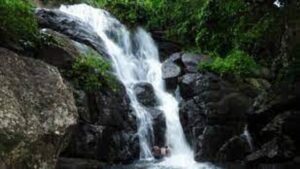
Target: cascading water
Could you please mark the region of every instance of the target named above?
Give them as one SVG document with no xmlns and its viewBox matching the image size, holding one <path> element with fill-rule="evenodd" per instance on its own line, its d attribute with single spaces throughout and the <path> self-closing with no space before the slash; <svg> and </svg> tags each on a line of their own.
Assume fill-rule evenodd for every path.
<svg viewBox="0 0 300 169">
<path fill-rule="evenodd" d="M 151 116 L 142 105 L 138 102 L 133 89 L 135 84 L 142 82 L 146 82 L 151 84 L 160 103 L 159 109 L 165 113 L 167 128 L 166 135 L 167 143 L 171 148 L 171 157 L 167 158 L 162 162 L 158 164 L 154 168 L 158 166 L 165 166 L 175 168 L 193 169 L 204 168 L 211 168 L 203 164 L 196 163 L 193 159 L 194 157 L 193 152 L 187 143 L 180 122 L 178 112 L 178 102 L 174 96 L 166 92 L 164 86 L 164 82 L 162 78 L 161 65 L 159 58 L 158 50 L 151 36 L 142 29 L 141 28 L 137 29 L 136 33 L 133 35 L 117 20 L 110 15 L 107 11 L 94 8 L 84 4 L 79 5 L 65 6 L 61 6 L 60 11 L 79 18 L 94 29 L 94 30 L 103 41 L 106 49 L 106 52 L 111 58 L 116 75 L 124 85 L 126 89 L 136 116 L 138 123 L 138 130 L 137 134 L 139 138 L 141 152 L 140 153 L 140 159 L 145 160 L 153 159 L 151 152 L 151 139 L 153 139 L 152 118 Z"/>
</svg>

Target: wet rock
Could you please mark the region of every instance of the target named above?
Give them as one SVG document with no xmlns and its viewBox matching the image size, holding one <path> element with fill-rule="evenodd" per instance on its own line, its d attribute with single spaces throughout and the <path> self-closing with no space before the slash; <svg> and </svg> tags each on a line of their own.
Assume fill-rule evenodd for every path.
<svg viewBox="0 0 300 169">
<path fill-rule="evenodd" d="M 134 91 L 139 102 L 145 106 L 152 107 L 156 106 L 157 104 L 156 96 L 155 95 L 154 90 L 151 84 L 147 83 L 139 83 L 134 86 Z"/>
<path fill-rule="evenodd" d="M 179 77 L 181 72 L 181 68 L 175 64 L 171 62 L 164 62 L 162 68 L 163 77 L 165 80 L 169 80 L 170 79 Z"/>
<path fill-rule="evenodd" d="M 178 78 L 181 74 L 181 68 L 175 63 L 177 59 L 178 61 L 179 59 L 180 55 L 173 55 L 174 57 L 169 58 L 169 59 L 164 62 L 163 61 L 162 70 L 162 74 L 163 78 L 166 82 L 166 85 L 168 89 L 172 89 L 172 90 L 176 89 L 178 81 Z"/>
<path fill-rule="evenodd" d="M 206 117 L 205 119 L 204 109 L 200 109 L 202 108 L 198 106 L 193 99 L 187 101 L 181 102 L 180 107 L 180 118 L 182 126 L 183 126 L 184 132 L 189 143 L 195 147 L 196 142 L 194 138 L 196 136 L 197 136 L 201 135 L 205 127 L 206 122 L 205 121 Z M 195 117 L 197 117 L 197 120 L 195 120 Z"/>
<path fill-rule="evenodd" d="M 36 10 L 36 15 L 38 23 L 42 28 L 48 28 L 61 33 L 69 37 L 74 40 L 84 44 L 91 47 L 97 51 L 103 56 L 109 58 L 109 55 L 104 51 L 105 47 L 103 43 L 103 41 L 98 35 L 97 37 L 97 33 L 93 31 L 93 29 L 78 19 L 74 17 L 72 17 L 67 14 L 57 10 L 45 9 L 41 8 Z"/>
<path fill-rule="evenodd" d="M 166 131 L 166 120 L 164 115 L 163 112 L 155 108 L 147 108 L 146 110 L 151 114 L 152 118 L 152 123 L 153 121 L 152 127 L 153 125 L 154 142 L 153 145 L 156 145 L 161 147 L 166 145 L 165 135 Z"/>
<path fill-rule="evenodd" d="M 67 134 L 71 126 L 76 125 L 77 112 L 73 96 L 71 91 L 64 82 L 57 69 L 43 62 L 22 56 L 20 56 L 6 49 L 0 48 L 0 139 L 0 158 L 8 168 L 17 169 L 17 168 L 30 169 L 34 166 L 37 168 L 45 168 L 54 169 L 57 155 L 67 142 Z"/>
<path fill-rule="evenodd" d="M 187 73 L 181 78 L 180 85 L 180 93 L 183 99 L 180 105 L 180 118 L 185 132 L 196 153 L 196 159 L 200 161 L 204 160 L 213 160 L 217 161 L 222 159 L 223 157 L 218 158 L 218 153 L 222 146 L 230 140 L 234 136 L 242 134 L 246 123 L 246 114 L 249 110 L 249 106 L 251 105 L 251 99 L 246 96 L 233 87 L 231 83 L 222 79 L 216 75 L 208 73 Z M 229 159 L 232 157 L 227 157 L 225 158 Z M 235 151 L 233 150 L 225 150 L 228 151 Z"/>
<path fill-rule="evenodd" d="M 131 111 L 129 100 L 126 94 L 125 88 L 120 83 L 117 92 L 107 88 L 97 91 L 91 91 L 86 93 L 86 96 L 78 93 L 76 97 L 82 108 L 87 114 L 80 114 L 80 123 L 77 127 L 71 138 L 71 142 L 61 155 L 61 157 L 74 158 L 88 159 L 111 163 L 128 163 L 139 157 L 139 143 L 137 137 L 135 136 L 136 132 L 136 121 Z"/>
</svg>

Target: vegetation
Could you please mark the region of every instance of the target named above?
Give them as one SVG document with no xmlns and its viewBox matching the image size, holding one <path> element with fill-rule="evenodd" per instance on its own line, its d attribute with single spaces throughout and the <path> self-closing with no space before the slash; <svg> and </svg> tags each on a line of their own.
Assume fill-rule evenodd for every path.
<svg viewBox="0 0 300 169">
<path fill-rule="evenodd" d="M 136 26 L 136 24 L 144 26 L 154 34 L 159 34 L 160 37 L 182 44 L 182 48 L 186 50 L 195 50 L 202 53 L 214 53 L 219 56 L 217 60 L 230 61 L 226 57 L 232 57 L 232 53 L 242 53 L 248 56 L 244 58 L 253 57 L 256 62 L 265 66 L 269 64 L 268 60 L 279 53 L 280 41 L 273 41 L 280 38 L 283 26 L 281 14 L 283 13 L 270 2 L 263 2 L 259 3 L 250 1 L 240 0 L 233 0 L 229 2 L 226 0 L 190 0 L 186 1 L 178 0 L 119 0 L 84 0 L 80 2 L 85 2 L 91 5 L 107 9 L 120 20 L 130 26 Z M 217 70 L 215 67 L 214 71 L 225 71 L 229 67 L 220 68 L 221 65 L 225 66 L 227 64 L 221 64 Z M 241 59 L 240 62 L 247 61 L 247 59 Z M 246 65 L 249 63 L 243 63 Z M 205 66 L 203 68 L 209 67 Z"/>
<path fill-rule="evenodd" d="M 92 90 L 100 89 L 102 87 L 108 87 L 114 90 L 116 89 L 116 83 L 115 79 L 109 72 L 110 68 L 110 64 L 99 56 L 91 52 L 88 53 L 77 58 L 73 65 L 71 75 L 75 80 L 75 84 L 80 85 L 78 86 L 83 86 L 84 89 L 89 91 Z"/>
<path fill-rule="evenodd" d="M 226 72 L 235 72 L 239 75 L 249 75 L 255 65 L 259 64 L 265 66 L 270 67 L 270 59 L 280 53 L 281 38 L 284 27 L 284 23 L 287 19 L 284 15 L 286 9 L 275 8 L 272 1 L 270 1 L 226 0 L 123 0 L 40 0 L 45 4 L 51 5 L 80 3 L 84 3 L 109 10 L 114 15 L 123 22 L 130 26 L 142 25 L 161 38 L 176 42 L 180 44 L 184 50 L 191 50 L 207 54 L 215 53 L 212 63 L 205 63 L 199 66 L 201 70 L 208 69 L 222 74 Z M 0 0 L 0 43 L 4 44 L 8 42 L 22 42 L 22 44 L 29 45 L 37 39 L 37 24 L 33 16 L 33 6 L 30 0 Z M 285 0 L 280 0 L 282 4 L 286 5 L 291 1 Z"/>
<path fill-rule="evenodd" d="M 0 0 L 0 44 L 13 43 L 19 43 L 24 46 L 28 45 L 32 45 L 31 43 L 35 42 L 37 37 L 38 28 L 37 27 L 37 23 L 34 17 L 34 9 L 32 4 L 31 1 L 27 0 Z"/>
<path fill-rule="evenodd" d="M 234 74 L 240 76 L 249 76 L 254 74 L 259 68 L 259 67 L 256 63 L 253 58 L 252 58 L 246 53 L 242 51 L 237 50 L 233 50 L 227 57 L 223 58 L 219 56 L 214 55 L 212 61 L 207 62 L 199 64 L 199 69 L 202 70 L 207 70 L 215 72 L 222 74 Z"/>
</svg>

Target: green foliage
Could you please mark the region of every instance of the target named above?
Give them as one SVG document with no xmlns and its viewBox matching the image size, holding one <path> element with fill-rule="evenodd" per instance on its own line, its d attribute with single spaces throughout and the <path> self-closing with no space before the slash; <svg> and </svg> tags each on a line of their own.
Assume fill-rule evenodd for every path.
<svg viewBox="0 0 300 169">
<path fill-rule="evenodd" d="M 249 76 L 253 75 L 256 70 L 260 68 L 259 67 L 256 63 L 253 58 L 252 58 L 246 53 L 242 51 L 238 50 L 232 50 L 234 51 L 230 52 L 228 56 L 224 58 L 219 57 L 221 56 L 214 55 L 214 57 L 212 61 L 208 62 L 201 62 L 199 65 L 199 69 L 202 70 L 207 70 L 215 72 L 221 74 L 234 74 L 238 76 Z"/>
<path fill-rule="evenodd" d="M 255 57 L 265 57 L 260 55 L 262 50 L 269 50 L 263 53 L 268 54 L 276 51 L 276 45 L 273 38 L 280 38 L 278 31 L 281 27 L 279 22 L 281 13 L 269 3 L 261 3 L 247 2 L 244 0 L 185 0 L 120 0 L 84 0 L 84 2 L 109 10 L 114 15 L 124 23 L 135 26 L 137 24 L 142 25 L 154 33 L 158 33 L 166 39 L 178 42 L 182 45 L 184 49 L 195 49 L 204 52 L 214 52 L 220 55 L 227 55 L 232 49 L 240 49 L 250 54 Z"/>
<path fill-rule="evenodd" d="M 8 42 L 11 42 L 15 43 L 22 42 L 24 46 L 25 45 L 30 45 L 27 43 L 30 43 L 35 42 L 37 38 L 37 34 L 38 30 L 37 23 L 34 17 L 34 10 L 33 6 L 30 1 L 31 0 L 0 0 L 0 42 L 4 44 Z"/>
<path fill-rule="evenodd" d="M 250 73 L 240 67 L 235 67 L 238 58 L 242 62 L 253 61 L 248 55 L 252 56 L 260 63 L 268 63 L 266 60 L 278 53 L 280 40 L 275 43 L 273 38 L 280 39 L 281 33 L 282 23 L 280 18 L 281 12 L 270 3 L 261 3 L 251 2 L 244 0 L 185 0 L 114 0 L 83 0 L 88 4 L 106 9 L 123 22 L 130 26 L 142 25 L 154 33 L 159 33 L 160 37 L 182 44 L 182 48 L 186 50 L 193 50 L 204 53 L 215 53 L 220 56 L 227 56 L 223 58 L 216 59 L 214 66 L 220 65 L 218 68 L 214 67 L 215 71 L 228 72 L 232 69 L 238 69 L 240 74 L 245 74 Z M 224 60 L 227 65 L 216 63 Z M 236 57 L 246 55 L 248 57 Z M 233 51 L 244 51 L 242 52 L 231 52 Z M 252 66 L 244 66 L 249 68 Z M 251 59 L 243 60 L 245 58 Z"/>
<path fill-rule="evenodd" d="M 115 79 L 109 72 L 110 68 L 110 64 L 99 56 L 94 54 L 90 52 L 85 55 L 78 57 L 74 63 L 72 67 L 72 76 L 75 81 L 76 84 L 83 87 L 86 90 L 94 90 L 99 89 L 102 87 L 108 87 L 114 90 L 116 89 L 116 83 Z"/>
</svg>

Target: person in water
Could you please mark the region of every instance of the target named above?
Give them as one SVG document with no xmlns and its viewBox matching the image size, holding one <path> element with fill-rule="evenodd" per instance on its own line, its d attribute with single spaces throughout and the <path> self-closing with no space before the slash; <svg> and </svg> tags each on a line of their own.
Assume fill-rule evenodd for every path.
<svg viewBox="0 0 300 169">
<path fill-rule="evenodd" d="M 161 159 L 162 158 L 170 155 L 170 150 L 168 146 L 162 147 L 161 148 L 158 146 L 154 146 L 152 150 L 152 152 L 153 156 L 157 159 Z"/>
</svg>

